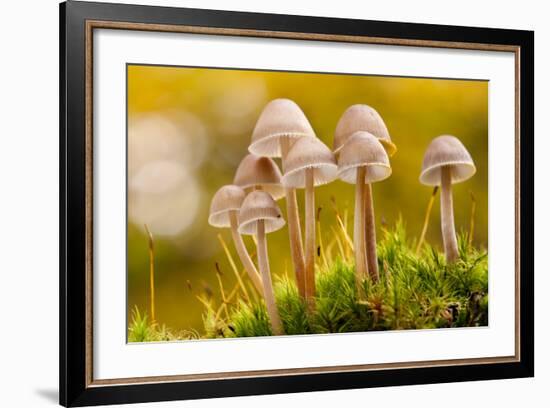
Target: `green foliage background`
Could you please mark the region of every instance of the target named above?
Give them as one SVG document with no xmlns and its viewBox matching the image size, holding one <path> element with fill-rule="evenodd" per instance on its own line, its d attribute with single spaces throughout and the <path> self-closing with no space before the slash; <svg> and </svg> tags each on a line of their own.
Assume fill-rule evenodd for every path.
<svg viewBox="0 0 550 408">
<path fill-rule="evenodd" d="M 365 103 L 377 109 L 384 119 L 398 151 L 391 161 L 393 173 L 389 179 L 374 185 L 374 202 L 379 236 L 383 224 L 393 225 L 401 214 L 410 236 L 419 237 L 426 207 L 432 188 L 421 185 L 418 180 L 423 153 L 432 138 L 441 134 L 451 134 L 460 138 L 471 154 L 477 167 L 477 175 L 454 188 L 456 230 L 468 231 L 471 205 L 470 192 L 476 197 L 474 246 L 481 248 L 487 247 L 488 199 L 488 82 L 475 81 L 348 75 L 140 66 L 128 66 L 128 140 L 129 188 L 133 185 L 143 163 L 174 158 L 170 145 L 162 146 L 164 127 L 142 126 L 144 121 L 168 123 L 176 136 L 182 140 L 185 153 L 177 157 L 193 187 L 186 191 L 186 183 L 174 184 L 174 206 L 165 211 L 154 211 L 155 191 L 136 196 L 130 192 L 128 203 L 128 316 L 136 306 L 144 312 L 149 309 L 147 240 L 142 223 L 147 222 L 155 236 L 156 264 L 156 320 L 176 330 L 204 332 L 202 316 L 205 307 L 194 296 L 208 287 L 214 298 L 219 297 L 215 265 L 218 261 L 226 289 L 234 286 L 234 277 L 216 235 L 220 232 L 227 243 L 231 242 L 229 231 L 213 229 L 207 222 L 210 199 L 219 187 L 232 182 L 234 171 L 245 154 L 256 119 L 268 100 L 281 97 L 291 98 L 301 106 L 320 139 L 330 146 L 337 121 L 345 109 L 354 103 Z M 330 200 L 334 196 L 339 210 L 353 212 L 353 186 L 337 181 L 316 190 L 317 205 L 323 209 L 320 214 L 325 241 L 329 241 L 334 223 Z M 272 273 L 281 275 L 290 270 L 287 229 L 283 229 L 268 236 Z M 434 205 L 426 241 L 440 249 L 439 206 Z M 181 216 L 190 218 L 178 232 L 166 234 L 164 229 L 155 225 L 176 225 Z M 131 144 L 139 138 L 150 138 L 153 148 L 147 148 L 148 144 Z M 184 203 L 187 198 L 196 202 L 194 207 L 178 206 L 178 200 Z M 245 242 L 253 250 L 252 241 L 247 238 Z M 298 201 L 303 208 L 301 193 Z"/>
</svg>

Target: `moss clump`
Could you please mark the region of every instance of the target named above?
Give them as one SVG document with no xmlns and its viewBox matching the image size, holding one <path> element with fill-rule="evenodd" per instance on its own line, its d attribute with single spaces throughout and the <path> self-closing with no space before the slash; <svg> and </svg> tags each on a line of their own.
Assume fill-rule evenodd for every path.
<svg viewBox="0 0 550 408">
<path fill-rule="evenodd" d="M 400 220 L 393 229 L 385 229 L 377 247 L 379 267 L 381 274 L 380 281 L 375 283 L 368 279 L 362 282 L 360 298 L 356 286 L 352 249 L 347 248 L 345 232 L 333 238 L 335 243 L 319 250 L 320 256 L 316 264 L 316 290 L 315 309 L 308 313 L 304 300 L 299 295 L 294 280 L 285 275 L 276 276 L 274 289 L 276 300 L 285 331 L 287 335 L 356 332 L 379 330 L 398 330 L 485 326 L 488 322 L 488 267 L 486 250 L 472 247 L 465 235 L 458 236 L 460 259 L 452 264 L 447 264 L 444 255 L 426 243 L 418 254 L 414 250 L 415 242 L 407 239 L 404 225 Z M 251 337 L 272 335 L 264 303 L 260 300 L 245 301 L 237 294 L 238 300 L 229 304 L 215 305 L 213 299 L 201 300 L 205 306 L 203 338 Z M 172 334 L 166 328 L 151 327 L 136 308 L 130 331 L 129 341 L 152 341 L 199 338 L 195 333 Z"/>
<path fill-rule="evenodd" d="M 187 330 L 178 332 L 171 330 L 164 325 L 161 326 L 150 321 L 146 313 L 141 314 L 136 305 L 132 313 L 132 320 L 128 329 L 128 342 L 156 342 L 182 340 L 199 339 L 201 336 L 195 331 L 189 331 Z"/>
<path fill-rule="evenodd" d="M 276 280 L 275 291 L 278 307 L 287 334 L 336 333 L 382 330 L 424 329 L 450 327 L 465 327 L 486 325 L 488 320 L 488 276 L 487 253 L 468 246 L 466 236 L 460 236 L 460 261 L 447 265 L 443 255 L 427 244 L 418 256 L 412 249 L 414 245 L 407 241 L 404 225 L 400 221 L 393 230 L 384 230 L 383 239 L 378 243 L 379 267 L 382 272 L 380 281 L 376 283 L 365 279 L 362 289 L 365 296 L 358 298 L 355 280 L 355 270 L 352 260 L 338 257 L 330 261 L 328 267 L 317 264 L 315 310 L 309 314 L 293 282 L 286 277 Z M 233 327 L 232 337 L 267 336 L 270 330 L 265 313 L 262 302 L 251 306 L 242 304 L 233 310 L 227 323 Z"/>
</svg>

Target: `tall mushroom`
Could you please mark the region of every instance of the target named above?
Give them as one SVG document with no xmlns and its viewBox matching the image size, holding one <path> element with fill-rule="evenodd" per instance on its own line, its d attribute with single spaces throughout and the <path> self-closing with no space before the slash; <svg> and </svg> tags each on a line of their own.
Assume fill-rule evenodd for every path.
<svg viewBox="0 0 550 408">
<path fill-rule="evenodd" d="M 311 309 L 313 305 L 313 298 L 315 294 L 315 277 L 314 272 L 315 250 L 315 202 L 314 187 L 331 182 L 337 177 L 337 165 L 333 154 L 327 146 L 315 137 L 305 137 L 297 140 L 290 150 L 286 158 L 285 172 L 283 178 L 283 186 L 290 188 L 305 188 L 305 296 Z"/>
<path fill-rule="evenodd" d="M 283 227 L 285 223 L 278 206 L 270 194 L 263 191 L 254 191 L 247 195 L 241 207 L 239 214 L 239 232 L 243 234 L 253 235 L 257 235 L 257 244 L 258 262 L 263 284 L 264 297 L 268 314 L 270 319 L 273 333 L 277 335 L 284 334 L 284 330 L 278 312 L 273 291 L 267 248 L 266 234 L 277 230 Z"/>
<path fill-rule="evenodd" d="M 393 156 L 397 150 L 396 146 L 392 141 L 386 125 L 379 113 L 373 108 L 364 104 L 357 104 L 349 107 L 341 116 L 335 130 L 333 150 L 337 156 L 349 138 L 357 131 L 365 131 L 375 136 L 385 149 L 389 157 Z M 365 216 L 365 222 L 366 246 L 376 250 L 375 233 L 376 228 L 375 224 L 374 213 L 369 210 L 369 204 L 372 209 L 372 187 L 370 183 L 367 183 L 364 190 L 364 194 L 365 208 L 367 212 Z M 369 260 L 369 266 L 373 266 L 374 270 L 369 272 L 376 280 L 378 276 L 378 263 L 374 260 Z"/>
<path fill-rule="evenodd" d="M 285 196 L 285 190 L 281 183 L 282 175 L 276 163 L 270 157 L 262 157 L 252 154 L 247 154 L 241 161 L 235 173 L 234 180 L 234 184 L 241 187 L 246 191 L 251 191 L 256 189 L 260 189 L 267 192 L 276 200 Z"/>
<path fill-rule="evenodd" d="M 238 214 L 246 195 L 242 188 L 234 185 L 225 185 L 218 190 L 213 197 L 211 202 L 209 219 L 208 220 L 209 224 L 218 228 L 230 228 L 235 247 L 241 261 L 249 277 L 260 294 L 263 294 L 263 284 L 256 268 L 249 255 L 241 236 L 238 231 Z"/>
<path fill-rule="evenodd" d="M 440 186 L 441 190 L 440 195 L 442 236 L 447 262 L 452 262 L 458 259 L 459 255 L 455 229 L 453 208 L 452 185 L 466 180 L 473 176 L 476 171 L 475 165 L 469 153 L 459 139 L 453 136 L 447 135 L 441 135 L 432 140 L 425 153 L 422 165 L 422 169 L 419 180 L 422 184 L 430 186 Z"/>
<path fill-rule="evenodd" d="M 379 280 L 376 248 L 376 234 L 374 226 L 374 209 L 371 195 L 367 194 L 367 201 L 364 193 L 365 187 L 375 182 L 381 181 L 389 177 L 392 171 L 390 165 L 388 156 L 382 145 L 375 136 L 367 132 L 360 131 L 354 133 L 346 142 L 340 150 L 338 161 L 338 177 L 345 182 L 356 185 L 354 231 L 354 239 L 357 280 L 359 284 L 366 276 L 368 262 L 368 272 L 374 281 Z M 365 216 L 371 218 L 370 223 L 366 223 Z"/>
<path fill-rule="evenodd" d="M 257 122 L 253 132 L 249 151 L 259 156 L 276 157 L 281 157 L 283 170 L 285 172 L 288 152 L 296 140 L 303 137 L 316 137 L 314 132 L 304 113 L 294 101 L 282 98 L 270 101 L 264 108 Z M 285 188 L 290 248 L 299 291 L 301 295 L 305 296 L 305 266 L 299 215 L 295 188 Z"/>
</svg>

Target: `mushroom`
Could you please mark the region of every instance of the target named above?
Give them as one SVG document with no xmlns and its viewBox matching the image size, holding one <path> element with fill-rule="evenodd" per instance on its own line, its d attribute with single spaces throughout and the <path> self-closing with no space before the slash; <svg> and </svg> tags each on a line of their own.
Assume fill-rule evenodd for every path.
<svg viewBox="0 0 550 408">
<path fill-rule="evenodd" d="M 252 140 L 248 150 L 252 153 L 260 156 L 275 157 L 281 157 L 283 170 L 285 171 L 288 152 L 296 140 L 303 137 L 315 137 L 315 133 L 305 115 L 298 105 L 292 100 L 280 98 L 268 103 L 263 110 L 257 122 L 252 135 Z M 285 188 L 290 248 L 299 291 L 301 295 L 305 297 L 305 267 L 299 214 L 295 188 Z"/>
<path fill-rule="evenodd" d="M 425 153 L 422 165 L 422 169 L 419 180 L 422 184 L 430 186 L 440 186 L 441 223 L 443 243 L 447 262 L 453 262 L 459 257 L 454 221 L 452 190 L 452 184 L 461 182 L 467 180 L 475 174 L 476 168 L 470 154 L 458 138 L 448 135 L 441 135 L 432 140 Z"/>
<path fill-rule="evenodd" d="M 337 124 L 335 132 L 333 149 L 337 156 L 349 138 L 357 131 L 365 131 L 375 136 L 385 149 L 389 157 L 393 156 L 397 150 L 396 146 L 392 141 L 388 131 L 387 127 L 379 113 L 373 108 L 364 104 L 357 104 L 349 107 L 342 115 Z M 372 213 L 367 212 L 365 220 L 366 246 L 375 248 L 375 241 L 371 241 L 375 236 L 375 221 Z M 372 203 L 372 187 L 370 183 L 367 183 L 364 190 L 364 201 L 367 203 L 365 207 L 368 211 L 369 203 Z M 371 262 L 375 269 L 370 276 L 378 277 L 378 269 L 377 262 Z"/>
<path fill-rule="evenodd" d="M 211 202 L 209 219 L 208 220 L 209 224 L 218 228 L 230 228 L 234 244 L 237 252 L 242 263 L 254 285 L 260 294 L 264 293 L 262 282 L 257 270 L 248 253 L 241 236 L 238 231 L 238 213 L 245 198 L 246 194 L 241 187 L 234 185 L 225 185 L 218 190 L 213 197 Z"/>
<path fill-rule="evenodd" d="M 281 183 L 281 173 L 276 163 L 270 157 L 262 157 L 251 154 L 247 154 L 241 161 L 236 171 L 234 179 L 234 184 L 241 187 L 246 191 L 251 191 L 256 189 L 260 189 L 266 191 L 276 200 L 285 196 L 285 191 Z"/>
<path fill-rule="evenodd" d="M 305 188 L 305 294 L 310 307 L 313 307 L 313 298 L 315 294 L 314 258 L 315 254 L 315 204 L 314 187 L 331 182 L 337 177 L 337 165 L 333 154 L 328 147 L 315 137 L 305 137 L 299 139 L 294 143 L 287 156 L 286 160 L 285 173 L 283 177 L 283 186 L 291 188 Z"/>
<path fill-rule="evenodd" d="M 273 333 L 277 335 L 284 334 L 283 326 L 281 322 L 275 301 L 273 290 L 267 249 L 266 234 L 277 230 L 283 227 L 285 223 L 279 208 L 271 195 L 264 191 L 254 191 L 247 195 L 242 204 L 239 214 L 239 232 L 242 234 L 253 235 L 257 235 L 257 244 L 258 262 L 263 284 L 264 297 L 268 314 L 270 319 Z"/>
<path fill-rule="evenodd" d="M 392 142 L 387 128 L 382 118 L 378 112 L 370 106 L 362 104 L 357 104 L 349 107 L 341 116 L 335 130 L 333 150 L 337 155 L 348 139 L 357 131 L 365 131 L 375 136 L 382 144 L 390 157 L 394 155 L 397 150 L 396 145 Z"/>
<path fill-rule="evenodd" d="M 347 183 L 356 184 L 354 230 L 354 239 L 357 280 L 359 284 L 367 275 L 367 262 L 369 275 L 375 282 L 379 279 L 376 249 L 376 234 L 374 226 L 374 212 L 371 190 L 365 187 L 372 183 L 384 180 L 390 176 L 392 171 L 389 162 L 388 156 L 381 143 L 370 133 L 362 131 L 357 131 L 349 138 L 340 150 L 338 162 L 338 177 Z M 366 222 L 365 216 L 371 221 Z"/>
</svg>

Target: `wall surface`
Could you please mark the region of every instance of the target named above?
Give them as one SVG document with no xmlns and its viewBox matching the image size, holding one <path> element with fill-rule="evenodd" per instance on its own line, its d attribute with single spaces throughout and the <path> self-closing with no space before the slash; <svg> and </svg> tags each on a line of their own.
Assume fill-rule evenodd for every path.
<svg viewBox="0 0 550 408">
<path fill-rule="evenodd" d="M 28 0 L 23 2 L 4 2 L 0 7 L 3 22 L 0 26 L 1 49 L 0 80 L 0 215 L 0 378 L 1 384 L 0 405 L 7 407 L 25 406 L 34 408 L 57 405 L 58 357 L 58 71 L 58 1 Z M 527 29 L 536 31 L 536 72 L 536 118 L 536 205 L 537 209 L 536 238 L 536 378 L 532 379 L 437 385 L 240 398 L 142 405 L 149 407 L 210 407 L 223 405 L 227 407 L 330 406 L 349 404 L 421 407 L 529 406 L 534 407 L 547 406 L 550 371 L 548 308 L 545 289 L 550 281 L 542 256 L 546 245 L 545 232 L 550 226 L 549 218 L 545 211 L 550 205 L 550 197 L 545 176 L 550 171 L 548 158 L 550 126 L 545 119 L 549 86 L 550 58 L 547 50 L 550 37 L 544 2 L 530 1 L 464 1 L 452 4 L 433 0 L 421 2 L 393 1 L 371 3 L 348 0 L 333 2 L 280 0 L 267 2 L 233 0 L 230 5 L 224 0 L 171 1 L 145 1 L 139 3 L 220 9 L 445 24 Z"/>
</svg>

